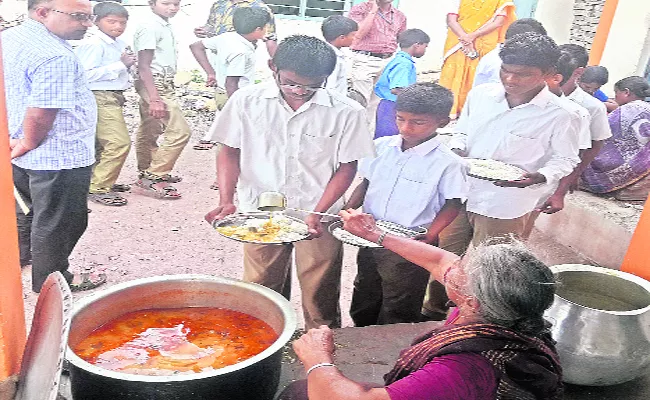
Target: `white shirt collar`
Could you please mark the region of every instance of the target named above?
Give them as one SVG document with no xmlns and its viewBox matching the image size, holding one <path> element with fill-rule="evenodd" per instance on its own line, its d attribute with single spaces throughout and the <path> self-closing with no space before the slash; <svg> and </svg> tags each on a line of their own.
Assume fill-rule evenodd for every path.
<svg viewBox="0 0 650 400">
<path fill-rule="evenodd" d="M 338 57 L 340 58 L 345 56 L 342 50 L 340 49 L 328 42 L 328 43 L 330 46 L 334 51 L 337 56 Z"/>
<path fill-rule="evenodd" d="M 100 30 L 98 28 L 95 33 L 95 34 L 105 42 L 108 44 L 115 44 L 117 41 L 118 40 L 111 37 Z"/>
<path fill-rule="evenodd" d="M 514 107 L 513 108 L 525 107 L 529 105 L 533 105 L 537 106 L 541 108 L 545 108 L 553 99 L 557 97 L 552 93 L 550 91 L 546 85 L 533 99 L 527 103 Z M 495 85 L 495 89 L 491 94 L 497 101 L 502 102 L 507 102 L 505 88 L 501 85 Z"/>
<path fill-rule="evenodd" d="M 434 137 L 420 144 L 405 151 L 415 153 L 420 156 L 425 156 L 435 150 L 440 145 L 440 141 L 435 137 Z M 401 148 L 403 141 L 402 135 L 394 135 L 391 139 L 387 144 L 388 146 L 393 147 L 397 147 L 401 153 Z"/>
<path fill-rule="evenodd" d="M 152 20 L 158 23 L 163 26 L 168 27 L 166 26 L 171 26 L 171 23 L 167 20 L 163 19 L 163 18 L 156 14 L 155 14 L 152 10 L 151 15 Z"/>
<path fill-rule="evenodd" d="M 588 94 L 578 86 L 576 86 L 576 89 L 570 94 L 567 97 L 576 101 L 579 103 L 582 103 L 585 97 L 583 96 L 588 96 Z"/>
</svg>

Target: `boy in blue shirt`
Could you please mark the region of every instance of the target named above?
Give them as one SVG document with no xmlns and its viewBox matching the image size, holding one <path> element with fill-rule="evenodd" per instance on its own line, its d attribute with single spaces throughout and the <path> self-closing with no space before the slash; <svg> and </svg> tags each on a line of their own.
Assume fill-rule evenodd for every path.
<svg viewBox="0 0 650 400">
<path fill-rule="evenodd" d="M 411 228 L 428 226 L 428 233 L 417 239 L 437 246 L 439 233 L 452 222 L 458 214 L 469 190 L 465 161 L 436 138 L 436 130 L 447 125 L 454 97 L 449 90 L 433 83 L 418 83 L 402 89 L 396 100 L 397 123 L 400 135 L 375 139 L 377 157 L 364 159 L 359 163 L 359 174 L 365 178 L 355 190 L 345 208 L 357 208 L 363 205 L 363 210 L 377 219 L 392 222 Z M 358 272 L 355 280 L 350 314 L 356 326 L 380 324 L 419 322 L 422 318 L 421 311 L 423 300 L 429 279 L 429 273 L 398 255 L 383 248 L 361 248 L 357 258 Z M 443 290 L 437 290 L 438 297 L 429 301 L 444 310 L 448 300 Z"/>
<path fill-rule="evenodd" d="M 397 96 L 402 89 L 417 82 L 417 76 L 414 58 L 421 58 L 425 53 L 431 38 L 423 31 L 419 29 L 409 29 L 399 34 L 398 41 L 401 49 L 387 65 L 381 75 L 375 87 L 375 93 L 380 99 L 376 117 L 375 139 L 380 137 L 398 135 L 399 131 L 396 124 L 396 111 L 395 107 Z"/>
</svg>

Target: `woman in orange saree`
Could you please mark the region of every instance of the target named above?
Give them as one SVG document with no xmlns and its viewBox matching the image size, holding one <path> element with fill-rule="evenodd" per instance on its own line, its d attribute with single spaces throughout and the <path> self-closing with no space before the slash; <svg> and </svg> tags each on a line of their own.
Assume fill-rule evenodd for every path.
<svg viewBox="0 0 650 400">
<path fill-rule="evenodd" d="M 456 118 L 463 106 L 467 95 L 472 86 L 476 69 L 481 57 L 493 50 L 504 40 L 505 32 L 510 24 L 516 19 L 515 12 L 515 3 L 511 0 L 455 0 L 447 16 L 448 34 L 445 46 L 444 62 L 439 83 L 454 92 L 455 102 L 451 112 L 451 117 Z"/>
</svg>

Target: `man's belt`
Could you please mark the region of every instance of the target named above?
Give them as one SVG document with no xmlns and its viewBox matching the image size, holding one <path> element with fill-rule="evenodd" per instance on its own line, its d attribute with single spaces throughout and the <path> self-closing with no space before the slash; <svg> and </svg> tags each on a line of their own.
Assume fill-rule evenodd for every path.
<svg viewBox="0 0 650 400">
<path fill-rule="evenodd" d="M 392 54 L 394 53 L 377 53 L 368 51 L 358 50 L 351 50 L 354 52 L 374 57 L 384 59 L 389 58 L 394 55 Z"/>
</svg>

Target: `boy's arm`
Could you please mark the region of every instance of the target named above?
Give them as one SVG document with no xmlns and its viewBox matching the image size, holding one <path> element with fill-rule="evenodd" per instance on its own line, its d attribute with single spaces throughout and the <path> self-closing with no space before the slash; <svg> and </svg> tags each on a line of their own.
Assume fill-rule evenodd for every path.
<svg viewBox="0 0 650 400">
<path fill-rule="evenodd" d="M 342 163 L 333 175 L 325 189 L 324 193 L 313 211 L 320 212 L 327 212 L 334 203 L 343 196 L 350 186 L 357 172 L 357 161 Z M 308 226 L 312 237 L 318 237 L 322 235 L 323 229 L 320 216 L 311 213 L 305 220 Z"/>
<path fill-rule="evenodd" d="M 130 57 L 124 55 L 117 61 L 103 65 L 103 50 L 100 45 L 96 45 L 91 43 L 84 43 L 75 49 L 74 51 L 84 68 L 88 83 L 103 81 L 109 81 L 117 79 L 122 72 L 126 72 L 128 67 L 126 64 L 130 62 Z"/>
<path fill-rule="evenodd" d="M 239 88 L 239 82 L 241 78 L 240 76 L 227 76 L 226 78 L 225 85 L 225 89 L 228 96 L 229 97 L 231 97 Z"/>
<path fill-rule="evenodd" d="M 155 86 L 151 66 L 154 55 L 154 50 L 147 49 L 138 51 L 138 70 L 139 78 L 143 84 L 146 91 L 149 97 L 149 113 L 153 118 L 161 119 L 165 117 L 167 112 L 165 103 L 160 96 Z"/>
<path fill-rule="evenodd" d="M 206 222 L 212 223 L 236 212 L 236 207 L 234 204 L 234 197 L 238 180 L 241 172 L 240 163 L 240 149 L 235 148 L 222 144 L 217 156 L 217 178 L 219 189 L 219 206 L 205 215 Z"/>
<path fill-rule="evenodd" d="M 370 183 L 368 179 L 364 178 L 362 182 L 357 186 L 343 208 L 346 209 L 357 209 L 362 206 Z"/>
<path fill-rule="evenodd" d="M 211 87 L 216 86 L 216 73 L 213 68 L 208 59 L 205 45 L 204 45 L 203 41 L 198 41 L 193 43 L 189 46 L 192 53 L 194 57 L 202 68 L 207 74 L 206 86 Z"/>
<path fill-rule="evenodd" d="M 416 238 L 421 241 L 432 245 L 437 246 L 439 241 L 439 235 L 442 230 L 452 223 L 459 213 L 463 204 L 461 199 L 447 199 L 445 203 L 430 225 L 426 234 Z"/>
</svg>

